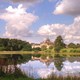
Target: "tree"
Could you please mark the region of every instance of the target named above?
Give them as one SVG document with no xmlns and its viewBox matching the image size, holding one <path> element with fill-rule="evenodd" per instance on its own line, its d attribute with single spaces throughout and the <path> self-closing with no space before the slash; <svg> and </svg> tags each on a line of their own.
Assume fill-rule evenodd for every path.
<svg viewBox="0 0 80 80">
<path fill-rule="evenodd" d="M 79 47 L 80 49 L 80 44 L 79 43 L 76 45 L 78 49 Z"/>
<path fill-rule="evenodd" d="M 28 42 L 16 39 L 10 39 L 4 38 L 0 38 L 0 51 L 18 51 L 22 50 L 31 51 L 32 49 L 32 47 L 30 43 Z"/>
<path fill-rule="evenodd" d="M 41 49 L 43 51 L 47 49 L 47 46 L 43 45 L 42 44 Z"/>
<path fill-rule="evenodd" d="M 76 44 L 72 43 L 71 42 L 68 46 L 68 48 L 77 48 Z"/>
<path fill-rule="evenodd" d="M 30 44 L 26 45 L 21 49 L 24 51 L 32 51 L 32 48 Z"/>
<path fill-rule="evenodd" d="M 52 50 L 53 48 L 52 44 L 50 47 L 49 45 L 49 49 Z"/>
<path fill-rule="evenodd" d="M 65 45 L 61 36 L 58 36 L 54 42 L 54 48 L 55 52 L 61 52 L 59 51 L 67 46 Z"/>
<path fill-rule="evenodd" d="M 34 51 L 41 51 L 41 48 L 39 47 L 31 49 Z"/>
</svg>

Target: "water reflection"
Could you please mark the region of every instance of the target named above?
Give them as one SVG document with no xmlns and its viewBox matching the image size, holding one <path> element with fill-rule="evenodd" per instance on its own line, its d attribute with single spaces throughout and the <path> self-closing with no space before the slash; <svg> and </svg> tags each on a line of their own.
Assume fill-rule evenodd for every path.
<svg viewBox="0 0 80 80">
<path fill-rule="evenodd" d="M 16 68 L 17 69 L 16 65 L 18 64 L 18 60 L 22 58 L 22 56 L 18 54 L 14 54 L 12 55 L 0 55 L 0 75 L 3 73 L 10 73 L 10 74 L 15 72 Z"/>
<path fill-rule="evenodd" d="M 0 61 L 0 72 L 3 71 L 1 72 L 7 73 L 11 73 L 15 72 L 16 68 L 18 68 L 25 74 L 30 77 L 37 78 L 47 78 L 48 76 L 53 74 L 53 73 L 57 75 L 58 76 L 66 76 L 71 75 L 71 76 L 75 75 L 76 76 L 80 76 L 80 57 L 76 57 L 66 58 L 58 58 L 60 57 L 52 59 L 49 59 L 45 60 L 47 59 L 41 60 L 30 60 L 27 62 L 20 64 L 19 65 L 18 60 L 22 59 L 22 56 L 20 55 L 8 55 L 6 59 L 6 56 L 4 57 L 1 56 Z"/>
<path fill-rule="evenodd" d="M 56 68 L 60 71 L 62 69 L 63 65 L 63 62 L 67 59 L 65 58 L 55 58 L 54 60 L 54 64 Z"/>
<path fill-rule="evenodd" d="M 71 76 L 75 75 L 76 76 L 80 76 L 80 62 L 77 61 L 71 62 L 70 61 L 65 59 L 66 58 L 62 58 L 60 59 L 58 58 L 56 59 L 52 62 L 47 63 L 47 64 L 38 60 L 34 60 L 34 61 L 31 60 L 27 62 L 20 65 L 17 65 L 17 67 L 21 69 L 21 71 L 30 77 L 37 78 L 46 78 L 50 75 L 54 73 L 55 74 L 58 76 L 66 76 L 71 75 Z"/>
</svg>

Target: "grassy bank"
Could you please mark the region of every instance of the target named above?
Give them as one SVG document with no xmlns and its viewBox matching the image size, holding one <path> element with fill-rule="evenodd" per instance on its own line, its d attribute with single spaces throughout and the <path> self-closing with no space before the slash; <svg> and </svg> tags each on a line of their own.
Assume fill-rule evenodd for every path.
<svg viewBox="0 0 80 80">
<path fill-rule="evenodd" d="M 74 77 L 76 76 L 72 77 L 68 76 L 69 77 L 61 77 L 53 76 L 46 79 L 35 79 L 24 76 L 20 76 L 18 77 L 11 75 L 6 75 L 8 76 L 0 77 L 0 80 L 80 80 L 80 77 Z"/>
<path fill-rule="evenodd" d="M 0 58 L 4 58 L 5 55 L 7 58 L 7 55 L 19 54 L 23 56 L 24 62 L 26 58 L 26 60 L 32 59 L 31 58 L 32 56 L 39 57 L 46 58 L 47 56 L 51 58 L 58 57 L 80 57 L 80 53 L 75 52 L 77 53 L 64 52 L 56 53 L 55 52 L 43 51 L 36 52 L 32 51 L 0 51 Z"/>
<path fill-rule="evenodd" d="M 0 51 L 0 54 L 52 54 L 55 55 L 56 53 L 54 51 Z M 58 54 L 60 54 L 60 55 L 79 55 L 80 56 L 80 52 L 77 52 L 75 50 L 73 51 L 73 50 L 71 50 L 72 52 L 68 51 L 66 52 L 65 48 L 64 50 L 63 50 L 59 53 Z M 75 51 L 75 52 L 74 52 Z"/>
<path fill-rule="evenodd" d="M 0 54 L 33 54 L 35 52 L 31 51 L 0 51 Z"/>
<path fill-rule="evenodd" d="M 25 75 L 18 69 L 15 69 L 17 70 L 13 73 L 8 73 L 0 72 L 0 80 L 35 80 L 31 78 L 30 78 Z"/>
<path fill-rule="evenodd" d="M 53 74 L 46 79 L 36 79 L 30 78 L 28 77 L 24 74 L 18 69 L 15 69 L 17 70 L 13 73 L 12 74 L 8 73 L 2 73 L 4 72 L 0 73 L 0 80 L 80 80 L 80 77 L 78 76 L 69 76 L 65 77 L 57 76 L 54 74 Z"/>
</svg>

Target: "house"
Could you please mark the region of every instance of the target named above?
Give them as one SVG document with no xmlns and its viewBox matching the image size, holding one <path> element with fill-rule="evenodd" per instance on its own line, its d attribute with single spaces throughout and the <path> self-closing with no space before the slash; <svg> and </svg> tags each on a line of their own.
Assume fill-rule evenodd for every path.
<svg viewBox="0 0 80 80">
<path fill-rule="evenodd" d="M 39 48 L 37 47 L 41 48 L 42 46 L 46 46 L 46 48 L 48 48 L 53 45 L 53 41 L 52 43 L 48 37 L 47 39 L 39 44 L 35 44 L 35 43 L 32 44 L 32 48 Z"/>
</svg>

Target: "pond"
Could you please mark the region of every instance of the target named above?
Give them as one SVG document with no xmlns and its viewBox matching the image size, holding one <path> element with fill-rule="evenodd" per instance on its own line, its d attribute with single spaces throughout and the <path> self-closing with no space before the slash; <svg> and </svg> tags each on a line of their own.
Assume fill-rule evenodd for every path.
<svg viewBox="0 0 80 80">
<path fill-rule="evenodd" d="M 73 57 L 71 58 L 55 58 L 53 61 L 43 62 L 39 60 L 30 60 L 27 62 L 20 64 L 17 65 L 18 68 L 25 74 L 30 77 L 33 77 L 34 79 L 41 78 L 46 78 L 53 74 L 57 75 L 58 76 L 65 76 L 63 77 L 68 76 L 80 76 L 80 57 L 75 57 L 77 58 Z"/>
</svg>

